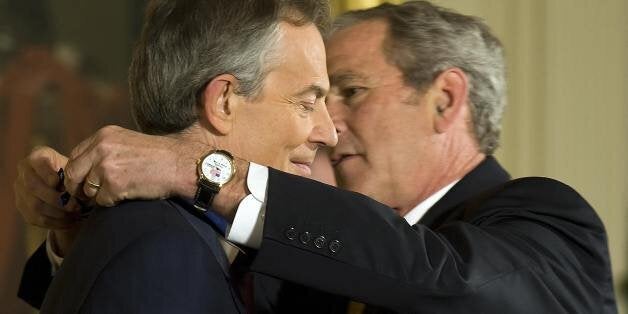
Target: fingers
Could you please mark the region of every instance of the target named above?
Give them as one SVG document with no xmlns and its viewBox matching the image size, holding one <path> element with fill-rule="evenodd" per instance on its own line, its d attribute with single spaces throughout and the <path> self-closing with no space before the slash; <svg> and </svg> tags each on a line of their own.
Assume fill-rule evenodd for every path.
<svg viewBox="0 0 628 314">
<path fill-rule="evenodd" d="M 73 195 L 84 195 L 90 197 L 95 195 L 94 191 L 84 191 L 88 193 L 80 193 L 83 189 L 83 185 L 86 180 L 87 175 L 97 167 L 102 167 L 101 161 L 110 154 L 115 152 L 114 146 L 117 139 L 116 135 L 121 132 L 122 128 L 115 126 L 107 126 L 102 128 L 91 137 L 81 142 L 78 146 L 74 148 L 65 170 L 66 178 L 65 183 L 65 187 L 68 192 Z M 97 185 L 102 184 L 96 178 L 91 181 Z"/>
<path fill-rule="evenodd" d="M 28 159 L 20 164 L 18 181 L 14 184 L 14 188 L 16 195 L 16 199 L 37 199 L 51 207 L 64 211 L 71 212 L 76 212 L 78 209 L 75 203 L 63 205 L 60 197 L 61 193 L 56 190 L 58 177 L 54 181 L 50 179 L 46 182 L 38 175 L 30 165 Z M 39 208 L 27 207 L 17 207 L 21 211 L 37 211 Z M 53 172 L 50 168 L 47 172 Z"/>
<path fill-rule="evenodd" d="M 49 147 L 38 147 L 33 150 L 29 156 L 21 161 L 18 166 L 18 176 L 13 186 L 14 188 L 16 207 L 27 223 L 46 228 L 56 229 L 63 228 L 71 228 L 76 222 L 77 218 L 77 214 L 66 211 L 76 211 L 75 207 L 67 206 L 65 209 L 60 203 L 60 193 L 55 189 L 58 183 L 57 168 L 64 166 L 67 159 Z"/>
<path fill-rule="evenodd" d="M 178 156 L 181 152 L 176 149 L 177 140 L 169 137 L 152 136 L 113 126 L 109 126 L 99 130 L 95 135 L 81 143 L 74 150 L 65 168 L 65 189 L 72 195 L 82 200 L 90 199 L 103 206 L 111 206 L 118 201 L 130 198 L 144 198 L 149 199 L 166 197 L 172 195 L 174 178 L 179 160 Z M 190 164 L 190 169 L 195 170 L 195 165 L 193 160 Z M 192 176 L 196 173 L 191 171 Z"/>
<path fill-rule="evenodd" d="M 54 187 L 57 185 L 58 181 L 57 171 L 61 168 L 65 166 L 67 162 L 67 158 L 49 147 L 36 147 L 29 155 L 25 161 L 30 168 L 33 169 L 35 174 L 49 187 Z"/>
<path fill-rule="evenodd" d="M 81 155 L 90 147 L 91 147 L 95 140 L 97 136 L 97 134 L 95 134 L 84 140 L 75 147 L 73 149 L 70 155 L 70 159 L 74 159 Z"/>
<path fill-rule="evenodd" d="M 118 202 L 124 199 L 126 199 L 126 196 L 116 196 L 115 194 L 106 192 L 109 190 L 102 190 L 104 191 L 99 191 L 95 198 L 95 202 L 100 206 L 109 207 L 113 206 Z"/>
<path fill-rule="evenodd" d="M 65 176 L 66 178 L 64 183 L 66 191 L 75 196 L 82 195 L 81 190 L 84 182 L 91 169 L 97 164 L 97 159 L 100 156 L 93 150 L 88 149 L 74 159 L 69 160 L 65 170 Z M 86 196 L 90 197 L 90 194 L 85 193 Z"/>
<path fill-rule="evenodd" d="M 83 191 L 86 196 L 90 198 L 94 198 L 97 194 L 101 188 L 101 184 L 98 178 L 94 173 L 92 170 L 89 175 L 87 177 L 83 185 Z"/>
<path fill-rule="evenodd" d="M 124 199 L 126 199 L 127 195 L 125 191 L 118 191 L 118 187 L 117 187 L 115 182 L 105 181 L 101 183 L 95 183 L 99 182 L 98 175 L 91 171 L 83 186 L 83 192 L 91 198 L 92 198 L 95 203 L 101 206 L 108 207 L 114 206 L 118 202 Z M 104 178 L 104 176 L 100 176 L 100 177 Z"/>
<path fill-rule="evenodd" d="M 25 221 L 30 224 L 49 229 L 64 229 L 73 227 L 78 221 L 78 217 L 76 214 L 70 213 L 58 208 L 45 203 L 36 197 L 27 195 L 16 196 L 16 204 L 22 215 Z"/>
</svg>

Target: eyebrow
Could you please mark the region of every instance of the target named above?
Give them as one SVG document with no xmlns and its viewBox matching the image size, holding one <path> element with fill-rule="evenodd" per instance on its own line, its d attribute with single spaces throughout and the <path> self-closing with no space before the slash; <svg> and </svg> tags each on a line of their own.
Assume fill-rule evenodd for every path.
<svg viewBox="0 0 628 314">
<path fill-rule="evenodd" d="M 330 83 L 332 86 L 341 85 L 358 80 L 365 80 L 365 77 L 362 75 L 352 71 L 348 71 L 344 72 L 339 73 L 341 74 L 336 74 L 332 75 L 329 77 Z"/>
<path fill-rule="evenodd" d="M 325 97 L 328 93 L 327 89 L 315 84 L 313 84 L 306 87 L 300 91 L 296 93 L 296 96 L 303 96 L 308 94 L 313 93 L 315 94 L 316 98 L 321 98 Z"/>
</svg>

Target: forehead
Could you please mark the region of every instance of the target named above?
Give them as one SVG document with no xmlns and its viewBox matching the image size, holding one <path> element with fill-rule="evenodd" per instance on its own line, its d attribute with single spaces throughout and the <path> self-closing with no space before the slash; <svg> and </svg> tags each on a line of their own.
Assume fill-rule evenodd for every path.
<svg viewBox="0 0 628 314">
<path fill-rule="evenodd" d="M 395 76 L 399 74 L 399 70 L 393 65 L 389 64 L 383 49 L 385 41 L 388 35 L 388 23 L 381 19 L 376 19 L 355 24 L 334 33 L 327 41 L 327 65 L 329 74 L 332 78 L 332 84 L 335 84 L 334 78 L 345 78 L 351 76 L 351 78 L 374 79 Z"/>
<path fill-rule="evenodd" d="M 324 44 L 320 33 L 316 27 L 312 24 L 301 26 L 296 26 L 283 22 L 279 24 L 279 38 L 276 48 L 276 59 L 277 64 L 269 73 L 269 83 L 278 83 L 282 86 L 268 86 L 274 88 L 282 87 L 286 89 L 301 88 L 308 86 L 316 86 L 326 91 L 329 87 L 326 63 L 326 54 Z"/>
<path fill-rule="evenodd" d="M 384 58 L 383 45 L 388 33 L 388 24 L 383 20 L 376 20 L 361 22 L 343 29 L 332 34 L 327 41 L 327 51 L 328 65 L 335 62 L 341 58 L 345 63 L 353 59 L 353 63 L 359 63 L 367 59 L 373 59 Z"/>
</svg>

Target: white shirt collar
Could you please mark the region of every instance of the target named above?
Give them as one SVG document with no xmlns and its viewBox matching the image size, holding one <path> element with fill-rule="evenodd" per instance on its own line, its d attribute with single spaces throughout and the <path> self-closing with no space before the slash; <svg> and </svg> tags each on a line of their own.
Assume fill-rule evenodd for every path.
<svg viewBox="0 0 628 314">
<path fill-rule="evenodd" d="M 404 217 L 409 224 L 412 225 L 416 224 L 434 204 L 440 200 L 459 180 L 456 180 L 436 192 L 420 203 L 414 208 L 407 213 Z"/>
</svg>

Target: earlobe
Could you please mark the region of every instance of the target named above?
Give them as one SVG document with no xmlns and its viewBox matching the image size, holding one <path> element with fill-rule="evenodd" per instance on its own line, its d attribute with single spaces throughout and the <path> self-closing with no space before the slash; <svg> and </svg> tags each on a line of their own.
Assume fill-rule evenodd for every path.
<svg viewBox="0 0 628 314">
<path fill-rule="evenodd" d="M 231 131 L 234 118 L 234 111 L 240 97 L 234 93 L 237 85 L 237 80 L 233 75 L 223 74 L 214 78 L 208 83 L 203 91 L 203 96 L 201 104 L 201 124 L 206 124 L 214 130 L 220 135 L 226 135 Z"/>
<path fill-rule="evenodd" d="M 461 69 L 455 68 L 447 69 L 437 77 L 435 81 L 435 86 L 437 89 L 437 96 L 435 100 L 435 131 L 439 133 L 444 133 L 454 126 L 462 124 L 466 125 L 463 115 L 464 109 L 468 101 L 468 86 L 467 77 Z"/>
</svg>

